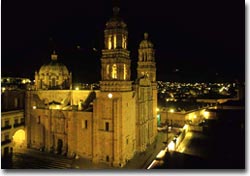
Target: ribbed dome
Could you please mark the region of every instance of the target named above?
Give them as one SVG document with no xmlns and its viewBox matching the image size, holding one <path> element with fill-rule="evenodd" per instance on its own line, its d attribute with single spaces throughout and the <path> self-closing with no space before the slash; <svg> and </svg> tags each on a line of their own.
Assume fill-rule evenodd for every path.
<svg viewBox="0 0 250 176">
<path fill-rule="evenodd" d="M 148 39 L 148 33 L 144 33 L 144 40 L 142 41 L 141 42 L 139 46 L 141 48 L 153 48 L 154 47 L 152 41 L 151 43 Z"/>
<path fill-rule="evenodd" d="M 51 57 L 52 60 L 47 64 L 42 65 L 39 71 L 39 75 L 59 75 L 57 76 L 62 75 L 69 75 L 69 72 L 66 66 L 62 63 L 57 60 L 57 56 L 56 54 L 52 54 Z"/>
<path fill-rule="evenodd" d="M 69 73 L 69 72 L 66 66 L 63 64 L 57 61 L 53 61 L 53 59 L 50 63 L 46 64 L 45 64 L 42 66 L 41 67 L 39 71 L 39 74 L 42 75 L 51 75 L 49 74 L 53 75 L 51 74 L 58 75 L 68 75 Z"/>
<path fill-rule="evenodd" d="M 52 55 L 51 56 L 51 61 L 47 64 L 42 65 L 38 73 L 36 71 L 35 75 L 36 89 L 44 90 L 48 90 L 53 89 L 51 90 L 60 89 L 68 89 L 71 87 L 72 81 L 72 76 L 69 72 L 66 66 L 57 60 L 57 56 L 54 51 Z"/>
</svg>

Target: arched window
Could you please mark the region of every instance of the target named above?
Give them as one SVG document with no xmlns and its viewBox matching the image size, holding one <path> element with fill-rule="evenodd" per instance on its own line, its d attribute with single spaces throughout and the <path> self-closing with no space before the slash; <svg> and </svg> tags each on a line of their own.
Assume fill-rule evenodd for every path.
<svg viewBox="0 0 250 176">
<path fill-rule="evenodd" d="M 126 49 L 126 36 L 123 35 L 122 38 L 122 48 Z"/>
<path fill-rule="evenodd" d="M 113 46 L 114 50 L 117 46 L 116 39 L 116 35 L 113 36 L 113 43 L 114 41 L 113 45 L 114 44 Z"/>
<path fill-rule="evenodd" d="M 55 87 L 56 86 L 56 82 L 55 78 L 52 78 L 52 87 Z"/>
<path fill-rule="evenodd" d="M 124 64 L 124 80 L 126 80 L 127 76 L 127 71 L 126 64 Z"/>
<path fill-rule="evenodd" d="M 109 65 L 107 65 L 106 68 L 106 76 L 109 77 Z"/>
<path fill-rule="evenodd" d="M 112 47 L 112 39 L 111 41 L 112 37 L 111 34 L 108 38 L 108 49 L 111 49 Z"/>
<path fill-rule="evenodd" d="M 112 69 L 112 77 L 113 79 L 117 79 L 117 65 L 115 64 L 113 64 Z"/>
</svg>

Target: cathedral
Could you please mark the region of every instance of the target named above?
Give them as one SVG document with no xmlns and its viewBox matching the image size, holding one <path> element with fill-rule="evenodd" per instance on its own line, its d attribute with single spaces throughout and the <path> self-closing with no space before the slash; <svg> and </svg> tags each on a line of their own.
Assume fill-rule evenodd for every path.
<svg viewBox="0 0 250 176">
<path fill-rule="evenodd" d="M 27 91 L 26 96 L 25 116 L 27 141 L 27 147 L 64 155 L 71 157 L 77 156 L 89 159 L 94 163 L 106 163 L 114 167 L 123 167 L 137 153 L 145 151 L 149 145 L 155 141 L 157 133 L 157 91 L 156 74 L 155 51 L 147 33 L 144 33 L 144 39 L 140 42 L 138 51 L 137 74 L 136 80 L 131 81 L 131 65 L 130 52 L 127 48 L 128 42 L 128 32 L 126 24 L 119 15 L 119 7 L 113 7 L 113 15 L 106 24 L 104 32 L 104 48 L 102 49 L 101 64 L 101 73 L 100 90 L 72 90 L 72 74 L 61 61 L 56 52 L 53 52 L 49 63 L 41 66 L 40 70 L 35 72 L 35 89 Z"/>
</svg>

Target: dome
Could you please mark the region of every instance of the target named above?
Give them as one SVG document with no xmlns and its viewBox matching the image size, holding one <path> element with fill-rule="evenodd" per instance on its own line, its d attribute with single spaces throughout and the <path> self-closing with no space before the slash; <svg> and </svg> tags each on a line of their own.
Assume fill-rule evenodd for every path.
<svg viewBox="0 0 250 176">
<path fill-rule="evenodd" d="M 153 48 L 153 43 L 148 40 L 148 33 L 144 33 L 144 40 L 142 41 L 141 42 L 139 46 L 141 48 Z"/>
<path fill-rule="evenodd" d="M 66 66 L 62 63 L 57 60 L 57 56 L 54 52 L 51 56 L 51 61 L 47 64 L 42 65 L 39 71 L 39 75 L 69 75 L 69 72 Z"/>
<path fill-rule="evenodd" d="M 57 60 L 57 56 L 54 51 L 52 55 L 51 56 L 51 61 L 47 64 L 42 65 L 38 73 L 36 71 L 35 75 L 36 89 L 46 90 L 51 89 L 67 89 L 71 87 L 72 81 L 72 76 L 69 72 L 66 66 Z"/>
<path fill-rule="evenodd" d="M 68 75 L 69 73 L 69 72 L 66 66 L 63 64 L 57 61 L 51 61 L 50 63 L 46 64 L 45 64 L 42 66 L 41 67 L 39 71 L 39 74 L 42 75 Z"/>
</svg>

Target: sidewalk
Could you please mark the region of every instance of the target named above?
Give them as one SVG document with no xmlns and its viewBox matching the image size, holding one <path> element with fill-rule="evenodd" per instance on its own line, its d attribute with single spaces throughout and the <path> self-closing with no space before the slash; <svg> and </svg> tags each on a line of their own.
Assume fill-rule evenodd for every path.
<svg viewBox="0 0 250 176">
<path fill-rule="evenodd" d="M 159 133 L 158 133 L 156 141 L 150 146 L 148 148 L 145 152 L 139 153 L 138 153 L 129 161 L 128 161 L 127 165 L 122 168 L 123 169 L 146 169 L 155 158 L 160 151 L 166 147 L 166 144 L 162 143 L 166 141 L 166 133 L 161 132 Z M 170 142 L 174 136 L 174 134 L 173 133 L 169 133 L 168 136 L 168 142 Z"/>
</svg>

